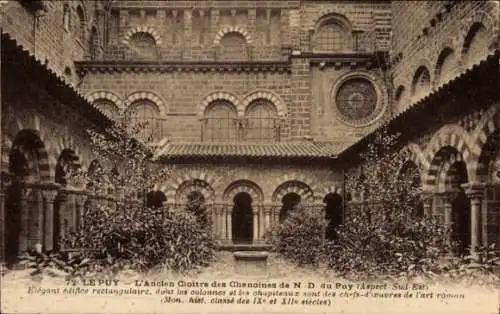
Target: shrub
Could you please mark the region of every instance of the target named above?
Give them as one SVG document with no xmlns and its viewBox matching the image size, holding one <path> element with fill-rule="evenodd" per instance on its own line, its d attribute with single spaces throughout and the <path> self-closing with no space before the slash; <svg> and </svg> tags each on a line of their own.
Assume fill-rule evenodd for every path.
<svg viewBox="0 0 500 314">
<path fill-rule="evenodd" d="M 84 218 L 84 225 L 77 231 L 69 234 L 63 241 L 63 247 L 83 249 L 85 255 L 93 260 L 110 259 L 114 261 L 123 261 L 135 270 L 144 271 L 158 266 L 162 266 L 177 271 L 184 271 L 204 266 L 213 258 L 215 247 L 215 242 L 212 236 L 211 226 L 207 224 L 200 224 L 193 215 L 185 211 L 170 211 L 166 208 L 145 208 L 123 207 L 113 208 L 99 206 L 88 209 Z"/>
<path fill-rule="evenodd" d="M 282 254 L 286 258 L 300 265 L 310 264 L 317 265 L 321 260 L 322 254 L 324 247 L 324 235 L 327 223 L 322 212 L 304 208 L 300 208 L 289 212 L 288 216 L 281 222 L 276 223 L 267 234 L 267 240 L 273 246 L 273 250 Z"/>
</svg>

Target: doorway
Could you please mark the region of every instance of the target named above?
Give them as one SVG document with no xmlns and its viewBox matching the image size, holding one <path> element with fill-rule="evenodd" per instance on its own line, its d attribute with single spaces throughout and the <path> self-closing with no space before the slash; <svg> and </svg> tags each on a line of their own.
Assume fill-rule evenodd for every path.
<svg viewBox="0 0 500 314">
<path fill-rule="evenodd" d="M 234 204 L 232 212 L 232 229 L 233 243 L 237 244 L 252 243 L 253 235 L 253 220 L 252 199 L 249 193 L 241 192 L 236 194 L 234 198 Z"/>
</svg>

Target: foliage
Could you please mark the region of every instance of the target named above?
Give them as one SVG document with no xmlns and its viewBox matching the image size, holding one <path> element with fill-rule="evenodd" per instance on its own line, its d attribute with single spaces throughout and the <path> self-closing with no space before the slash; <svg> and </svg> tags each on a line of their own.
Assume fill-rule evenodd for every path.
<svg viewBox="0 0 500 314">
<path fill-rule="evenodd" d="M 69 234 L 63 241 L 63 246 L 71 248 L 84 248 L 85 256 L 93 260 L 99 260 L 108 259 L 112 261 L 126 261 L 133 270 L 143 271 L 160 266 L 179 271 L 190 270 L 204 265 L 212 259 L 215 248 L 215 244 L 209 224 L 201 225 L 194 216 L 186 211 L 170 211 L 166 208 L 148 208 L 128 206 L 114 208 L 102 206 L 96 206 L 89 209 L 85 215 L 85 224 L 78 230 Z"/>
<path fill-rule="evenodd" d="M 287 258 L 294 261 L 300 265 L 304 265 L 308 264 L 317 265 L 320 261 L 324 244 L 324 234 L 327 224 L 322 212 L 300 207 L 289 212 L 286 218 L 281 222 L 276 223 L 271 229 L 266 236 L 269 243 L 273 244 L 273 249 Z"/>
</svg>

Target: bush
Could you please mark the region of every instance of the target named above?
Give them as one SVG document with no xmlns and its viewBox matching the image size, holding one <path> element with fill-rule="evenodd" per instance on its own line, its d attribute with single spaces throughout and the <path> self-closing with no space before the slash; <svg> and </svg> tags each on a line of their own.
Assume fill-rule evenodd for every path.
<svg viewBox="0 0 500 314">
<path fill-rule="evenodd" d="M 324 235 L 327 223 L 322 212 L 314 211 L 310 209 L 299 208 L 290 212 L 286 218 L 281 222 L 276 223 L 267 234 L 267 240 L 273 246 L 273 250 L 282 254 L 286 258 L 300 265 L 304 265 L 308 264 L 317 265 L 321 260 L 324 247 Z"/>
<path fill-rule="evenodd" d="M 342 276 L 354 279 L 378 279 L 400 277 L 408 278 L 425 275 L 431 276 L 439 271 L 441 257 L 451 248 L 446 241 L 446 232 L 434 220 L 402 215 L 392 216 L 384 221 L 375 223 L 361 216 L 349 220 L 337 229 L 337 238 L 335 242 L 327 244 L 328 266 Z"/>
<path fill-rule="evenodd" d="M 183 271 L 197 268 L 206 265 L 214 257 L 215 245 L 210 224 L 200 224 L 193 215 L 185 211 L 170 211 L 166 208 L 142 208 L 126 207 L 112 208 L 99 206 L 92 207 L 87 211 L 83 220 L 84 224 L 80 229 L 66 236 L 62 243 L 63 247 L 83 249 L 85 256 L 95 260 L 110 259 L 115 262 L 123 261 L 135 270 L 144 271 L 158 266 L 162 266 L 177 271 Z"/>
</svg>

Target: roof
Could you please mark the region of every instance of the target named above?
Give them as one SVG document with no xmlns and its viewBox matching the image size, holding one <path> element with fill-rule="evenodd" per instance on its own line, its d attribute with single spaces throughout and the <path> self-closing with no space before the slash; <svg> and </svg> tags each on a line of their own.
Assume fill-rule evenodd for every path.
<svg viewBox="0 0 500 314">
<path fill-rule="evenodd" d="M 339 159 L 350 159 L 365 148 L 375 137 L 379 133 L 384 129 L 394 133 L 400 132 L 403 137 L 401 140 L 408 139 L 413 135 L 425 131 L 434 122 L 442 122 L 444 118 L 459 114 L 463 114 L 491 104 L 491 98 L 500 96 L 498 92 L 500 85 L 500 50 L 496 50 L 482 61 L 434 91 L 405 110 L 389 120 L 348 148 L 339 155 Z M 464 99 L 474 99 L 474 103 L 459 101 Z M 449 106 L 450 102 L 453 102 L 453 106 Z"/>
<path fill-rule="evenodd" d="M 335 158 L 340 151 L 342 146 L 338 143 L 321 142 L 289 142 L 267 143 L 216 143 L 218 142 L 176 143 L 169 142 L 159 146 L 156 156 L 157 159 L 184 158 L 225 157 L 253 158 L 258 157 L 302 158 L 315 158 L 328 159 Z"/>
<path fill-rule="evenodd" d="M 20 45 L 7 33 L 1 33 L 2 43 L 1 49 L 2 53 L 2 71 L 6 70 L 10 77 L 14 73 L 23 77 L 36 78 L 34 82 L 62 104 L 70 107 L 84 117 L 91 121 L 97 126 L 104 128 L 113 124 L 111 120 L 91 103 L 75 89 L 45 65 L 44 65 Z"/>
</svg>

